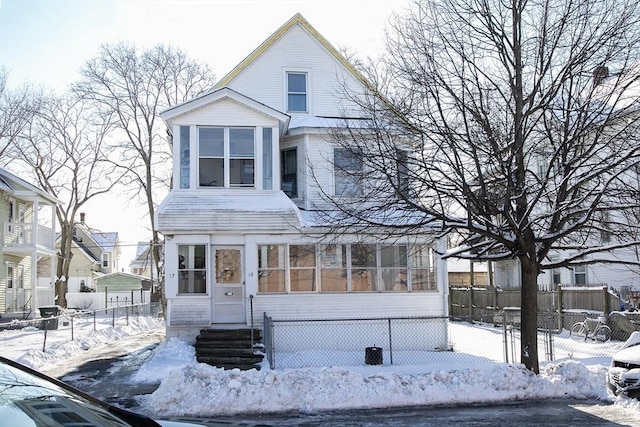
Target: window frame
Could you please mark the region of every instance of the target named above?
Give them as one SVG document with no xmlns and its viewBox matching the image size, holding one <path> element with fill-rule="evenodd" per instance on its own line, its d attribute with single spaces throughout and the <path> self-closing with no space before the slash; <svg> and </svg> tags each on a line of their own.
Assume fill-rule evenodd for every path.
<svg viewBox="0 0 640 427">
<path fill-rule="evenodd" d="M 285 95 L 286 105 L 286 111 L 289 113 L 309 113 L 310 98 L 309 94 L 310 80 L 310 75 L 309 71 L 305 70 L 286 70 L 284 78 Z M 304 92 L 298 91 L 292 91 L 290 87 L 290 81 L 289 76 L 293 75 L 300 75 L 304 76 L 304 80 L 305 88 Z M 295 109 L 291 108 L 291 104 L 290 96 L 299 96 L 304 95 L 304 103 L 305 101 L 304 109 Z"/>
<path fill-rule="evenodd" d="M 102 255 L 102 260 L 101 265 L 102 263 L 102 268 L 109 268 L 110 264 L 110 253 L 107 252 L 103 252 Z"/>
<path fill-rule="evenodd" d="M 352 198 L 364 196 L 364 154 L 360 148 L 342 147 L 337 146 L 333 148 L 333 177 L 334 181 L 333 190 L 335 196 L 343 198 Z M 339 165 L 338 153 L 349 153 L 348 158 L 344 158 L 344 163 Z M 354 161 L 359 166 L 356 168 L 349 168 Z M 342 190 L 338 191 L 338 184 L 342 185 Z"/>
<path fill-rule="evenodd" d="M 209 252 L 209 245 L 202 243 L 181 243 L 176 246 L 178 261 L 176 270 L 177 272 L 177 281 L 176 296 L 184 296 L 208 295 L 209 291 L 209 281 L 207 272 Z M 203 253 L 202 259 L 203 265 L 196 265 L 196 258 L 197 248 L 201 248 Z M 201 279 L 204 286 L 203 291 L 196 292 L 196 279 Z M 181 248 L 186 248 L 186 252 L 190 259 L 180 259 L 184 256 Z M 186 282 L 186 291 L 180 287 Z M 189 288 L 193 288 L 194 292 L 189 292 Z"/>
<path fill-rule="evenodd" d="M 258 269 L 258 293 L 264 295 L 312 293 L 329 294 L 396 293 L 416 293 L 420 294 L 438 292 L 436 256 L 435 247 L 430 244 L 414 245 L 407 243 L 375 243 L 371 242 L 313 243 L 298 242 L 294 243 L 263 243 L 257 245 Z M 294 266 L 290 256 L 292 246 L 313 246 L 315 266 Z M 313 271 L 313 283 L 310 289 L 292 289 L 292 272 L 301 270 Z M 261 252 L 264 248 L 278 248 L 278 265 L 270 266 L 263 265 L 264 256 Z M 276 282 L 277 286 L 270 289 L 260 284 L 262 277 L 271 275 L 273 271 L 277 273 Z M 366 247 L 365 259 L 361 262 L 353 261 L 359 251 L 353 247 L 358 245 Z M 423 276 L 426 282 L 420 289 L 412 281 Z M 424 263 L 419 263 L 416 258 L 418 253 L 422 253 Z M 389 256 L 382 255 L 384 251 L 393 248 Z M 333 285 L 330 290 L 324 285 L 329 282 Z M 383 282 L 385 278 L 394 280 L 387 283 Z"/>
<path fill-rule="evenodd" d="M 280 158 L 281 168 L 280 172 L 281 182 L 281 189 L 289 198 L 294 199 L 298 198 L 298 146 L 287 148 L 280 151 Z M 285 170 L 287 165 L 286 162 L 286 154 L 292 152 L 295 154 L 291 157 L 294 161 L 293 167 L 293 171 Z M 284 189 L 285 183 L 285 176 L 289 177 L 293 177 L 291 190 L 288 191 Z"/>
<path fill-rule="evenodd" d="M 258 158 L 258 128 L 254 126 L 197 126 L 197 169 L 196 173 L 197 179 L 197 188 L 232 189 L 244 188 L 255 189 L 258 187 L 258 178 L 257 174 L 258 162 L 263 162 L 264 158 Z M 223 150 L 222 155 L 203 155 L 201 147 L 201 129 L 223 129 Z M 222 160 L 222 177 L 223 181 L 222 185 L 201 185 L 202 173 L 202 161 L 207 159 L 213 159 Z M 232 147 L 231 134 L 233 130 L 250 130 L 253 132 L 253 147 L 251 156 L 232 153 Z M 243 183 L 232 183 L 233 176 L 231 170 L 237 165 L 245 169 L 244 161 L 251 161 L 252 183 L 247 184 Z"/>
</svg>

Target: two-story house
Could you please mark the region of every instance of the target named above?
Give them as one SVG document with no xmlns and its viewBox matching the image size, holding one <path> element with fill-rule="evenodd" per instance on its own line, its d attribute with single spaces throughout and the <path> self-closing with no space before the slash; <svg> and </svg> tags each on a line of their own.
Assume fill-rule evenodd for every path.
<svg viewBox="0 0 640 427">
<path fill-rule="evenodd" d="M 67 292 L 88 292 L 96 290 L 95 279 L 104 275 L 119 272 L 118 264 L 120 253 L 120 249 L 117 232 L 103 232 L 89 227 L 85 221 L 85 213 L 80 213 L 80 221 L 76 223 L 73 232 L 72 255 L 67 282 Z M 50 278 L 42 274 L 51 268 L 50 259 L 43 259 L 38 262 L 38 268 L 41 286 L 47 286 L 51 283 Z M 60 248 L 60 235 L 56 237 L 56 250 Z"/>
<path fill-rule="evenodd" d="M 447 315 L 447 269 L 439 254 L 446 251 L 446 242 L 434 232 L 417 233 L 401 238 L 349 228 L 337 232 L 318 209 L 332 209 L 323 194 L 338 195 L 348 204 L 362 182 L 340 173 L 344 167 L 363 167 L 351 152 L 331 143 L 330 134 L 352 118 L 367 126 L 357 105 L 339 94 L 346 88 L 360 94 L 369 90 L 364 77 L 299 14 L 290 19 L 218 83 L 210 92 L 160 113 L 171 134 L 174 160 L 173 189 L 156 210 L 156 225 L 165 238 L 165 280 L 167 336 L 191 338 L 203 327 L 262 324 L 263 312 L 275 319 L 320 319 L 431 316 Z M 446 348 L 446 320 L 440 320 L 433 330 L 434 347 Z"/>
<path fill-rule="evenodd" d="M 39 306 L 53 304 L 53 286 L 38 289 L 37 264 L 39 259 L 48 259 L 50 265 L 55 263 L 56 254 L 54 244 L 57 199 L 42 190 L 0 167 L 0 314 L 15 312 L 22 312 L 31 317 L 37 315 Z M 56 273 L 49 268 L 45 273 L 50 279 Z"/>
</svg>

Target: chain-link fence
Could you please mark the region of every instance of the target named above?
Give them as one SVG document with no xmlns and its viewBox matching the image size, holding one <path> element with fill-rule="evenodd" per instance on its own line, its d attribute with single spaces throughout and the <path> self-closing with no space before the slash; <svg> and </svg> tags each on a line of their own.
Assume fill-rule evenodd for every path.
<svg viewBox="0 0 640 427">
<path fill-rule="evenodd" d="M 132 304 L 122 305 L 105 309 L 93 310 L 81 310 L 69 309 L 63 310 L 56 306 L 47 306 L 39 308 L 40 317 L 26 320 L 13 320 L 9 322 L 0 324 L 0 332 L 4 330 L 11 331 L 15 333 L 34 335 L 41 335 L 42 346 L 38 348 L 45 352 L 49 341 L 53 340 L 58 341 L 62 340 L 74 341 L 95 331 L 99 331 L 118 326 L 129 326 L 131 322 L 136 322 L 145 317 L 161 317 L 161 303 L 145 303 L 143 304 Z M 4 338 L 11 339 L 14 335 L 4 334 L 0 336 L 0 342 Z M 36 343 L 40 340 L 34 338 L 33 342 Z"/>
<path fill-rule="evenodd" d="M 485 357 L 458 350 L 465 347 L 463 339 L 453 347 L 449 319 L 445 317 L 417 317 L 332 319 L 326 320 L 276 320 L 265 316 L 264 329 L 265 352 L 272 368 L 287 368 L 302 367 L 376 365 L 445 364 L 453 362 L 472 363 L 489 360 Z"/>
<path fill-rule="evenodd" d="M 480 322 L 470 318 L 424 317 L 316 320 L 309 319 L 287 320 L 276 320 L 265 315 L 263 336 L 266 356 L 272 368 L 375 365 L 410 365 L 463 363 L 471 365 L 484 362 L 520 363 L 520 312 L 516 309 L 505 309 Z M 552 312 L 538 314 L 538 354 L 540 362 L 568 359 L 609 358 L 634 330 L 640 330 L 640 312 L 637 318 L 633 316 L 610 315 L 603 323 L 597 323 L 598 313 L 587 313 L 578 311 L 560 314 Z M 592 326 L 600 324 L 611 329 L 610 340 L 600 340 L 595 329 L 587 335 L 578 335 L 570 329 L 577 322 L 583 322 L 586 318 L 595 319 L 596 323 L 588 322 Z"/>
</svg>

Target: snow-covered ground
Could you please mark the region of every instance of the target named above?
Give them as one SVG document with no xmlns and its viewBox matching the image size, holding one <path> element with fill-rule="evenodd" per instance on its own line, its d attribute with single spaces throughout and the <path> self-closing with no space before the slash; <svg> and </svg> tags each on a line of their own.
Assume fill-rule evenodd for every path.
<svg viewBox="0 0 640 427">
<path fill-rule="evenodd" d="M 504 358 L 503 336 L 495 328 L 461 323 L 451 323 L 451 337 L 459 351 L 475 348 L 474 354 L 496 361 L 473 365 L 451 358 L 435 365 L 330 366 L 315 368 L 289 368 L 270 370 L 267 364 L 259 371 L 224 370 L 195 362 L 194 348 L 176 339 L 165 340 L 155 349 L 153 354 L 134 376 L 122 381 L 160 383 L 154 394 L 140 397 L 140 405 L 151 413 L 163 416 L 214 416 L 248 412 L 311 411 L 420 405 L 484 403 L 556 398 L 597 399 L 607 404 L 612 402 L 634 419 L 640 420 L 640 404 L 637 400 L 614 397 L 607 394 L 604 375 L 611 359 L 603 354 L 611 354 L 621 343 L 580 343 L 582 349 L 562 335 L 554 337 L 556 353 L 554 362 L 542 362 L 540 375 L 533 375 L 519 364 L 500 363 Z M 75 340 L 71 341 L 67 326 L 48 333 L 46 351 L 42 351 L 43 331 L 33 328 L 20 331 L 9 330 L 0 332 L 0 355 L 49 373 L 65 369 L 82 359 L 82 353 L 127 337 L 163 329 L 161 320 L 147 317 L 130 320 L 129 325 L 112 326 L 106 321 L 93 330 L 93 323 L 75 324 Z M 594 351 L 598 346 L 607 351 Z"/>
</svg>

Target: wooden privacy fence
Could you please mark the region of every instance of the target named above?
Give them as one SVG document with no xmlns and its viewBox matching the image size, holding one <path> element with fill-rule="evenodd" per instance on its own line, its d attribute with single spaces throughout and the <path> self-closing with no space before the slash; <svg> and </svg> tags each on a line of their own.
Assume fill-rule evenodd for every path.
<svg viewBox="0 0 640 427">
<path fill-rule="evenodd" d="M 450 287 L 449 292 L 449 316 L 469 318 L 479 321 L 495 322 L 494 317 L 500 314 L 504 308 L 521 308 L 521 295 L 519 289 L 511 290 L 504 290 L 496 288 L 462 287 Z M 617 295 L 610 293 L 607 287 L 566 287 L 558 286 L 556 291 L 538 291 L 538 311 L 542 313 L 554 312 L 583 311 L 601 312 L 608 315 L 612 311 L 620 310 L 620 299 Z"/>
</svg>

